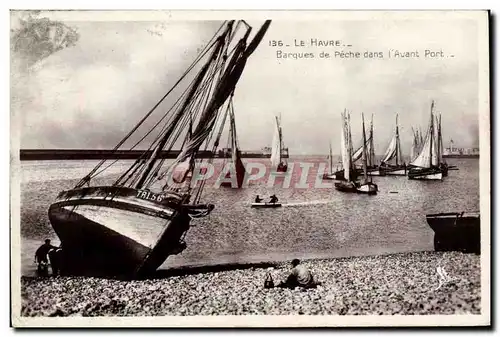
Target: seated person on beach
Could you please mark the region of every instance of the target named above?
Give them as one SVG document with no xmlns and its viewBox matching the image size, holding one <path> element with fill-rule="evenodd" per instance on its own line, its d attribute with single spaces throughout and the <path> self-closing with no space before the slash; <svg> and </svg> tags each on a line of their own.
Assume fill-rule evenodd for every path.
<svg viewBox="0 0 500 337">
<path fill-rule="evenodd" d="M 259 203 L 263 201 L 263 198 L 262 200 L 258 194 L 255 199 L 255 203 Z"/>
<path fill-rule="evenodd" d="M 53 249 L 57 249 L 57 247 L 51 245 L 51 241 L 50 239 L 46 239 L 44 244 L 43 244 L 39 247 L 35 253 L 35 261 L 38 265 L 38 271 L 40 272 L 47 267 L 48 263 L 48 255 L 49 251 Z"/>
<path fill-rule="evenodd" d="M 313 288 L 320 284 L 320 283 L 314 281 L 313 275 L 311 273 L 305 266 L 301 265 L 299 259 L 293 259 L 291 265 L 292 263 L 292 270 L 286 281 L 279 284 L 278 287 L 285 288 L 289 288 L 293 289 L 296 287 Z"/>
<path fill-rule="evenodd" d="M 278 197 L 277 199 L 276 195 L 273 194 L 270 198 L 270 203 L 275 203 L 278 201 Z"/>
</svg>

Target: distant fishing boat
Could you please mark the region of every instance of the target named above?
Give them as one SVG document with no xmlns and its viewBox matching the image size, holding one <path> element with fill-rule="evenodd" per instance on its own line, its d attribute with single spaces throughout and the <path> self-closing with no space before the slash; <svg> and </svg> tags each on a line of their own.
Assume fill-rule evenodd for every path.
<svg viewBox="0 0 500 337">
<path fill-rule="evenodd" d="M 438 125 L 437 129 L 438 149 L 438 164 L 440 168 L 441 168 L 443 173 L 443 177 L 449 176 L 448 175 L 448 171 L 451 170 L 458 170 L 458 167 L 454 165 L 449 165 L 446 161 L 444 154 L 444 150 L 442 133 L 441 114 L 439 114 L 439 118 L 440 119 L 436 118 L 436 124 Z"/>
<path fill-rule="evenodd" d="M 456 251 L 480 253 L 480 212 L 450 212 L 446 213 L 427 214 L 426 217 L 427 222 L 434 232 L 434 247 L 436 251 Z"/>
<path fill-rule="evenodd" d="M 353 171 L 352 150 L 352 140 L 350 126 L 350 115 L 345 112 L 342 115 L 341 146 L 341 147 L 344 176 L 345 181 L 341 181 L 334 184 L 336 189 L 342 192 L 368 194 L 376 194 L 378 190 L 378 186 L 371 181 L 371 177 L 368 176 L 367 171 L 367 161 L 368 153 L 366 143 L 366 138 L 364 122 L 364 115 L 363 118 L 363 144 L 364 144 L 362 153 L 363 165 L 363 180 L 359 183 L 352 175 Z"/>
<path fill-rule="evenodd" d="M 369 176 L 380 176 L 379 166 L 375 164 L 375 152 L 374 148 L 373 127 L 373 114 L 372 117 L 369 135 L 365 142 L 364 142 L 354 151 L 352 156 L 353 170 L 352 175 L 354 180 L 355 179 L 363 174 L 363 165 L 356 166 L 356 162 L 359 162 L 362 158 L 364 146 L 364 143 L 367 149 L 367 171 Z M 344 180 L 344 170 L 340 169 L 330 175 L 333 179 L 338 180 Z"/>
<path fill-rule="evenodd" d="M 221 183 L 221 187 L 226 187 L 241 188 L 243 184 L 245 175 L 246 174 L 245 167 L 241 159 L 241 153 L 236 133 L 236 128 L 234 112 L 232 98 L 230 98 L 229 103 L 229 126 L 230 124 L 229 133 L 229 140 L 231 151 L 231 164 L 234 171 L 228 171 L 225 177 L 227 179 L 231 179 L 231 172 L 234 172 L 236 177 L 236 186 L 234 186 L 233 181 L 225 181 Z M 227 165 L 223 165 L 224 168 Z"/>
<path fill-rule="evenodd" d="M 131 150 L 143 142 L 149 148 L 111 184 L 103 186 L 91 186 L 93 179 L 116 162 L 104 166 L 105 160 L 100 162 L 70 190 L 62 191 L 50 206 L 48 212 L 52 227 L 61 241 L 65 261 L 71 261 L 66 272 L 73 274 L 137 277 L 153 273 L 170 255 L 181 253 L 186 247 L 185 236 L 190 227 L 190 220 L 207 216 L 215 208 L 213 204 L 200 202 L 204 183 L 193 186 L 188 178 L 195 168 L 196 156 L 203 144 L 216 150 L 219 142 L 217 122 L 221 114 L 228 109 L 228 99 L 232 94 L 249 58 L 261 41 L 270 24 L 269 20 L 264 23 L 251 41 L 246 44 L 252 28 L 244 21 L 224 21 L 224 23 L 191 65 L 174 85 L 116 146 L 117 151 L 127 140 L 132 141 Z M 168 166 L 159 156 L 163 150 L 169 151 L 184 138 L 180 152 L 175 160 Z M 170 109 L 156 120 L 150 117 L 163 102 L 174 102 Z M 177 88 L 178 100 L 171 98 Z M 152 125 L 145 130 L 138 131 L 140 127 Z M 242 29 L 243 37 L 237 38 Z"/>
<path fill-rule="evenodd" d="M 367 172 L 369 176 L 379 176 L 381 175 L 379 167 L 380 166 L 376 164 L 375 151 L 374 142 L 373 121 L 373 115 L 372 113 L 371 119 L 369 136 L 367 141 L 368 153 Z"/>
<path fill-rule="evenodd" d="M 426 137 L 419 155 L 411 162 L 411 166 L 408 172 L 409 179 L 424 180 L 442 180 L 443 176 L 443 171 L 439 162 L 439 155 L 438 151 L 439 145 L 436 141 L 436 131 L 434 117 L 435 119 L 434 110 L 434 101 L 431 102 L 431 112 L 430 121 Z"/>
<path fill-rule="evenodd" d="M 270 159 L 271 163 L 271 168 L 275 170 L 274 174 L 286 173 L 288 166 L 286 161 L 283 157 L 283 153 L 284 145 L 282 131 L 281 122 L 281 118 L 275 115 L 276 126 L 274 129 L 273 139 Z"/>
<path fill-rule="evenodd" d="M 323 179 L 328 180 L 336 180 L 336 175 L 334 171 L 333 173 L 333 158 L 331 142 L 329 144 L 329 154 L 327 160 L 328 158 L 329 167 L 329 171 L 323 175 Z"/>
<path fill-rule="evenodd" d="M 396 125 L 395 132 L 380 164 L 380 174 L 385 176 L 389 175 L 406 176 L 407 172 L 407 167 L 402 158 L 402 153 L 399 134 L 398 115 L 396 115 Z"/>
</svg>

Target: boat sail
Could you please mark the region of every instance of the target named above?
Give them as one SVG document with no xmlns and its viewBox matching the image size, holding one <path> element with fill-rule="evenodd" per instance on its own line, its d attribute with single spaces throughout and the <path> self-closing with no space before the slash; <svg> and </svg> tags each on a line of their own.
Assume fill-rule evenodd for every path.
<svg viewBox="0 0 500 337">
<path fill-rule="evenodd" d="M 412 132 L 413 136 L 412 143 L 410 151 L 410 161 L 411 161 L 415 160 L 419 153 L 418 150 L 419 145 L 418 130 L 416 132 L 412 127 Z"/>
<path fill-rule="evenodd" d="M 364 143 L 362 156 L 363 162 L 363 174 L 364 178 L 361 183 L 356 182 L 356 177 L 352 174 L 355 172 L 352 159 L 352 140 L 350 128 L 350 114 L 346 114 L 345 110 L 342 114 L 341 147 L 342 160 L 344 177 L 345 181 L 341 181 L 334 184 L 336 189 L 343 192 L 369 194 L 376 194 L 378 189 L 377 185 L 372 183 L 370 178 L 368 178 L 367 166 L 368 154 L 364 121 L 364 115 L 363 118 L 363 145 Z"/>
<path fill-rule="evenodd" d="M 323 179 L 328 180 L 332 180 L 336 179 L 336 175 L 333 171 L 333 156 L 331 142 L 329 144 L 329 154 L 327 158 L 328 159 L 329 169 L 328 173 L 326 173 L 323 175 Z"/>
<path fill-rule="evenodd" d="M 366 145 L 367 151 L 367 165 L 368 175 L 372 176 L 376 176 L 380 175 L 378 166 L 375 163 L 375 153 L 373 137 L 373 114 L 372 116 L 369 135 L 365 142 L 361 142 Z M 363 145 L 359 145 L 361 146 L 354 152 L 352 156 L 353 170 L 354 170 L 352 174 L 358 177 L 363 173 L 363 166 L 357 167 L 354 165 L 361 159 L 362 159 L 364 147 Z M 329 179 L 344 180 L 344 173 L 343 169 L 342 169 L 328 176 L 324 175 L 325 179 Z"/>
<path fill-rule="evenodd" d="M 286 161 L 283 157 L 284 142 L 283 141 L 281 122 L 281 118 L 277 116 L 275 118 L 276 123 L 276 127 L 274 129 L 273 140 L 270 160 L 271 162 L 271 167 L 276 169 L 276 173 L 282 173 L 287 171 L 288 166 Z"/>
<path fill-rule="evenodd" d="M 225 181 L 221 183 L 221 186 L 226 187 L 241 188 L 243 184 L 246 172 L 245 167 L 241 159 L 241 154 L 236 133 L 236 128 L 234 112 L 233 104 L 232 99 L 230 99 L 228 112 L 230 117 L 229 122 L 230 127 L 229 130 L 229 140 L 231 151 L 231 160 L 232 170 L 228 171 L 225 177 L 226 179 L 232 179 L 230 181 Z M 231 177 L 231 172 L 234 172 L 236 178 L 234 181 Z M 235 181 L 236 185 L 232 183 Z"/>
<path fill-rule="evenodd" d="M 393 175 L 404 176 L 407 174 L 407 170 L 406 163 L 403 162 L 401 146 L 400 142 L 398 120 L 398 116 L 396 113 L 396 125 L 395 132 L 380 164 L 380 169 L 381 175 Z M 391 165 L 391 161 L 393 162 Z"/>
<path fill-rule="evenodd" d="M 103 160 L 71 189 L 60 192 L 55 201 L 49 208 L 48 213 L 51 224 L 60 239 L 65 261 L 72 261 L 64 266 L 68 274 L 135 277 L 140 277 L 153 273 L 169 255 L 178 254 L 187 247 L 184 238 L 190 226 L 190 220 L 207 216 L 214 208 L 213 204 L 200 203 L 204 183 L 192 186 L 192 181 L 187 178 L 193 173 L 198 152 L 204 143 L 207 148 L 213 140 L 213 149 L 217 148 L 219 139 L 213 139 L 217 123 L 232 94 L 249 58 L 261 41 L 270 24 L 267 20 L 247 44 L 252 27 L 242 20 L 236 22 L 232 20 L 225 22 L 178 81 L 113 149 L 118 150 L 128 140 L 133 142 L 132 134 L 141 138 L 130 149 L 146 143 L 148 147 L 139 158 L 130 166 L 110 185 L 91 186 L 94 178 L 116 162 L 103 166 L 107 160 Z M 167 97 L 172 97 L 176 89 L 182 92 L 169 110 L 154 124 L 152 115 Z M 181 141 L 182 132 L 186 132 L 178 157 L 168 166 L 160 156 L 163 151 L 171 151 L 173 146 Z M 140 133 L 138 129 L 149 125 L 148 132 Z"/>
<path fill-rule="evenodd" d="M 409 179 L 430 180 L 442 180 L 443 174 L 439 164 L 439 158 L 438 149 L 439 145 L 436 141 L 436 134 L 434 110 L 434 101 L 431 102 L 431 113 L 429 127 L 421 150 L 418 156 L 411 163 L 411 167 L 408 173 Z"/>
</svg>

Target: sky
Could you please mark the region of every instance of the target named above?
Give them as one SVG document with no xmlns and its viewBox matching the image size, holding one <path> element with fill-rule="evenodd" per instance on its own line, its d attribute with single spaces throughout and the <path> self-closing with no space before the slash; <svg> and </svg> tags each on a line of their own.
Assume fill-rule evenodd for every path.
<svg viewBox="0 0 500 337">
<path fill-rule="evenodd" d="M 391 139 L 398 113 L 402 153 L 409 154 L 412 137 L 412 127 L 425 130 L 429 121 L 431 100 L 435 100 L 436 110 L 442 113 L 443 137 L 445 148 L 452 138 L 455 146 L 466 147 L 478 146 L 479 131 L 478 122 L 478 30 L 476 21 L 466 19 L 452 20 L 443 15 L 428 19 L 384 20 L 274 20 L 262 42 L 249 60 L 235 91 L 234 103 L 238 140 L 242 150 L 258 150 L 271 145 L 275 115 L 281 114 L 284 142 L 291 154 L 327 154 L 330 141 L 334 153 L 340 153 L 340 116 L 344 108 L 351 112 L 353 142 L 359 145 L 361 134 L 361 113 L 365 115 L 367 126 L 373 113 L 375 152 L 383 155 Z M 64 23 L 78 31 L 79 38 L 75 45 L 54 53 L 26 72 L 15 66 L 22 62 L 13 54 L 11 80 L 12 114 L 18 119 L 22 148 L 113 148 L 121 139 L 151 108 L 177 80 L 222 23 L 217 21 L 179 21 L 166 18 L 161 21 L 69 21 Z M 383 52 L 384 58 L 318 58 L 323 50 L 331 55 L 340 50 L 358 52 Z M 351 47 L 317 47 L 308 45 L 311 39 L 324 40 L 338 40 Z M 419 51 L 420 58 L 387 58 L 388 50 Z M 444 52 L 445 58 L 423 58 L 425 49 Z M 277 58 L 278 49 L 284 53 L 297 53 L 297 58 Z M 249 20 L 254 34 L 264 21 Z M 269 40 L 282 41 L 290 47 L 271 47 Z M 293 48 L 294 40 L 303 40 L 306 46 Z M 299 58 L 299 54 L 314 53 L 315 58 Z M 16 28 L 15 17 L 10 24 Z"/>
</svg>

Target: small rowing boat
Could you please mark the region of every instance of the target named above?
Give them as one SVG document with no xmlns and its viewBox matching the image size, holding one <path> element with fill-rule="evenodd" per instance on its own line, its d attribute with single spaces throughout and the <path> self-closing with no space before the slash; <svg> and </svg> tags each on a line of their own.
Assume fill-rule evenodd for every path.
<svg viewBox="0 0 500 337">
<path fill-rule="evenodd" d="M 269 203 L 265 202 L 267 203 L 252 203 L 251 206 L 253 208 L 271 208 L 280 207 L 283 205 L 280 203 Z"/>
</svg>

